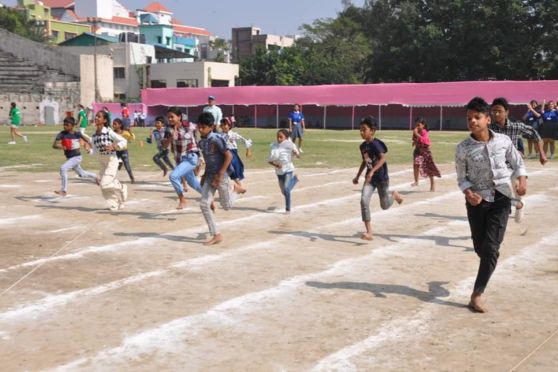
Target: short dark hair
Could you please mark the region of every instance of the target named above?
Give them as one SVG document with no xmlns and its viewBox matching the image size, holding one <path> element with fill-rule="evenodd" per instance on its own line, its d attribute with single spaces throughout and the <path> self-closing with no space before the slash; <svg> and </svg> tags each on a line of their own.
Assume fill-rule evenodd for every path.
<svg viewBox="0 0 558 372">
<path fill-rule="evenodd" d="M 123 126 L 123 120 L 119 118 L 115 118 L 113 121 L 113 123 L 118 123 L 121 128 L 124 129 L 122 128 Z"/>
<path fill-rule="evenodd" d="M 503 97 L 499 97 L 494 99 L 491 105 L 491 107 L 493 107 L 497 105 L 498 105 L 502 106 L 507 112 L 509 109 L 509 104 L 507 100 Z"/>
<path fill-rule="evenodd" d="M 291 137 L 290 136 L 290 133 L 288 129 L 282 128 L 277 131 L 277 134 L 281 133 L 282 134 L 287 138 Z"/>
<path fill-rule="evenodd" d="M 65 117 L 63 121 L 63 124 L 68 124 L 75 125 L 76 123 L 74 117 L 68 116 L 70 117 Z"/>
<path fill-rule="evenodd" d="M 164 120 L 163 116 L 159 116 L 155 118 L 155 122 L 159 122 L 158 121 L 164 124 L 165 121 Z"/>
<path fill-rule="evenodd" d="M 198 120 L 198 125 L 202 125 L 211 126 L 215 124 L 215 119 L 213 115 L 211 113 L 207 112 L 203 112 L 203 113 L 199 115 Z"/>
<path fill-rule="evenodd" d="M 175 106 L 173 106 L 168 108 L 167 113 L 171 113 L 175 114 L 175 115 L 180 117 L 182 116 L 182 112 L 180 108 Z"/>
<path fill-rule="evenodd" d="M 378 126 L 377 121 L 375 117 L 371 115 L 369 115 L 361 119 L 360 124 L 360 125 L 364 125 L 368 127 L 373 130 L 377 130 L 378 128 Z"/>
<path fill-rule="evenodd" d="M 470 110 L 489 115 L 490 113 L 490 107 L 486 101 L 483 98 L 479 97 L 475 97 L 469 101 L 466 106 L 466 110 Z"/>
</svg>

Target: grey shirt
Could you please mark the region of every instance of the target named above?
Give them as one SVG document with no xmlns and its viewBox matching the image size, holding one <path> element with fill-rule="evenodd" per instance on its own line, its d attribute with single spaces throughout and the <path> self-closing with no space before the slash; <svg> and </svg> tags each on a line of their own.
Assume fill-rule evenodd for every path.
<svg viewBox="0 0 558 372">
<path fill-rule="evenodd" d="M 487 143 L 476 140 L 471 136 L 457 145 L 455 160 L 457 176 L 459 188 L 463 191 L 470 188 L 472 191 L 481 195 L 483 199 L 489 202 L 493 202 L 496 190 L 512 199 L 513 191 L 511 177 L 527 176 L 523 160 L 520 153 L 516 150 L 511 140 L 508 136 L 490 131 L 490 139 Z"/>
</svg>

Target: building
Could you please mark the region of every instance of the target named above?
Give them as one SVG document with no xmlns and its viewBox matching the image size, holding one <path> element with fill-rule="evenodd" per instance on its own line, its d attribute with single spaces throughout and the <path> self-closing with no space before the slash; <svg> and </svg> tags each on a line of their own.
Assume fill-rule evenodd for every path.
<svg viewBox="0 0 558 372">
<path fill-rule="evenodd" d="M 261 29 L 256 27 L 232 28 L 232 58 L 234 62 L 238 62 L 245 58 L 255 55 L 256 51 L 259 49 L 267 50 L 276 49 L 280 49 L 293 46 L 295 40 L 293 37 L 281 36 L 265 34 L 261 34 Z"/>
<path fill-rule="evenodd" d="M 27 17 L 36 21 L 44 24 L 46 31 L 46 35 L 51 43 L 57 44 L 64 41 L 72 38 L 82 33 L 91 31 L 91 27 L 89 25 L 55 19 L 52 14 L 51 8 L 45 5 L 42 1 L 32 0 L 19 0 L 18 5 L 27 11 Z"/>
<path fill-rule="evenodd" d="M 155 64 L 144 66 L 144 70 L 143 76 L 145 77 L 144 86 L 150 88 L 173 88 L 196 87 L 206 88 L 211 87 L 231 87 L 235 86 L 235 81 L 239 74 L 239 64 L 222 63 L 201 61 L 200 62 L 186 63 Z"/>
</svg>

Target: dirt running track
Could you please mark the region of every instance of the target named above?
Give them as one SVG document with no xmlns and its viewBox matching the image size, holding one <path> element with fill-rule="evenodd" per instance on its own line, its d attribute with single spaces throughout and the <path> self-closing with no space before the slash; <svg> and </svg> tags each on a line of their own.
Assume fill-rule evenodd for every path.
<svg viewBox="0 0 558 372">
<path fill-rule="evenodd" d="M 391 185 L 406 197 L 404 204 L 381 212 L 376 195 L 372 201 L 374 241 L 368 243 L 358 239 L 363 230 L 359 206 L 360 187 L 350 183 L 357 169 L 299 169 L 300 181 L 293 196 L 294 210 L 290 216 L 280 213 L 283 203 L 272 169 L 247 172 L 248 193 L 237 200 L 232 211 L 217 210 L 217 220 L 226 241 L 215 247 L 202 246 L 207 231 L 194 190 L 188 192 L 189 208 L 176 212 L 175 194 L 159 173 L 138 173 L 139 183 L 130 186 L 130 199 L 124 210 L 114 214 L 106 209 L 97 185 L 72 177 L 66 199 L 52 193 L 60 186 L 57 173 L 17 173 L 5 168 L 0 174 L 0 369 L 4 371 L 32 370 L 139 371 L 172 370 L 199 371 L 368 371 L 375 370 L 508 371 L 558 371 L 558 213 L 558 162 L 542 167 L 531 160 L 525 221 L 518 225 L 511 219 L 498 266 L 486 294 L 488 314 L 474 314 L 466 306 L 478 265 L 469 236 L 463 197 L 458 190 L 452 164 L 441 167 L 446 176 L 438 182 L 438 191 L 430 193 L 424 180 L 419 188 L 411 188 L 412 169 L 391 166 Z"/>
</svg>

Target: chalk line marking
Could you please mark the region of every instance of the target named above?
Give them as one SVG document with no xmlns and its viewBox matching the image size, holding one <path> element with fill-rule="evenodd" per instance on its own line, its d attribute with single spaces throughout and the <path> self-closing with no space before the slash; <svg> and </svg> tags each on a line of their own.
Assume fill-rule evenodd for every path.
<svg viewBox="0 0 558 372">
<path fill-rule="evenodd" d="M 374 349 L 391 340 L 399 340 L 403 338 L 415 338 L 426 333 L 433 316 L 432 311 L 436 309 L 433 304 L 426 304 L 421 306 L 422 310 L 413 316 L 400 318 L 388 322 L 383 325 L 377 333 L 357 343 L 350 345 L 331 354 L 316 363 L 312 371 L 325 371 L 340 370 L 355 371 L 359 369 L 349 361 L 350 359 L 360 355 L 370 350 Z M 499 278 L 507 272 L 516 271 L 518 266 L 524 266 L 532 261 L 525 259 L 533 256 L 533 250 L 536 250 L 545 245 L 552 247 L 558 237 L 558 231 L 556 231 L 550 236 L 544 237 L 535 243 L 522 249 L 519 253 L 499 263 L 498 274 Z M 468 297 L 471 290 L 471 284 L 475 279 L 474 275 L 455 284 L 455 289 L 451 290 L 451 295 L 445 298 L 450 299 L 458 297 Z"/>
<path fill-rule="evenodd" d="M 26 274 L 19 279 L 9 287 L 2 292 L 0 293 L 0 297 L 12 289 L 18 284 L 24 280 L 28 277 L 35 271 L 43 265 L 38 265 L 35 267 Z M 75 241 L 81 237 L 87 230 L 83 231 L 61 247 L 61 248 L 51 255 L 51 257 L 55 256 L 61 252 Z"/>
<path fill-rule="evenodd" d="M 6 218 L 0 219 L 0 226 L 12 225 L 15 224 L 19 223 L 23 221 L 33 220 L 42 218 L 42 215 L 30 215 L 28 216 L 14 217 L 10 218 Z"/>
</svg>

